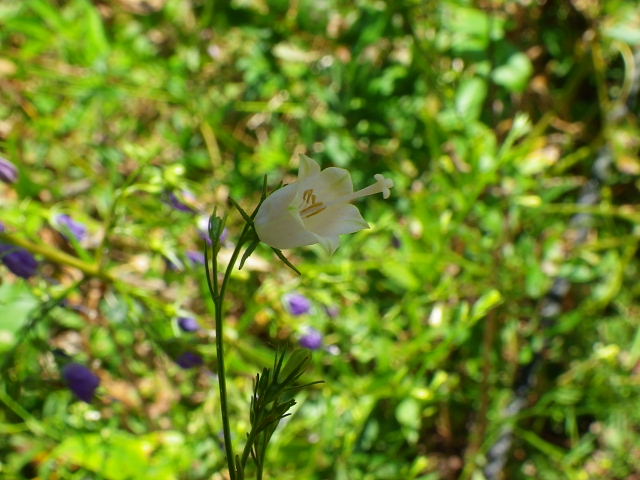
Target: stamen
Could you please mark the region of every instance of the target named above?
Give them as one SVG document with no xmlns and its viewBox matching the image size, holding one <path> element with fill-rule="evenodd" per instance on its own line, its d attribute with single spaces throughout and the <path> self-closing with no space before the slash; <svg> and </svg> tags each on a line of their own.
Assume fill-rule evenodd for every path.
<svg viewBox="0 0 640 480">
<path fill-rule="evenodd" d="M 316 203 L 312 204 L 301 210 L 299 211 L 300 215 L 305 216 L 308 212 L 312 212 L 318 208 L 322 209 L 326 208 L 323 203 L 319 202 L 321 203 Z"/>
<path fill-rule="evenodd" d="M 303 199 L 304 203 L 315 203 L 315 196 L 313 193 L 313 189 L 307 189 L 303 194 Z"/>
<path fill-rule="evenodd" d="M 304 218 L 309 218 L 320 213 L 321 212 L 327 208 L 324 206 L 322 206 L 322 207 L 315 211 L 309 214 L 304 216 Z M 321 205 L 323 204 L 319 204 L 317 205 Z"/>
<path fill-rule="evenodd" d="M 312 189 L 308 189 L 303 192 L 302 199 L 299 212 L 300 216 L 304 218 L 308 218 L 312 216 L 317 214 L 326 209 L 326 205 L 321 202 L 317 202 L 317 196 L 313 192 L 315 191 Z"/>
</svg>

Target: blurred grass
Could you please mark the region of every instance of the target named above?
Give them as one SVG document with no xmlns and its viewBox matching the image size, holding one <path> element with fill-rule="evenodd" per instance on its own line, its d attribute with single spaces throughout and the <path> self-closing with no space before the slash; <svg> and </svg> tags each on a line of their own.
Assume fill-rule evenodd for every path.
<svg viewBox="0 0 640 480">
<path fill-rule="evenodd" d="M 0 281 L 0 348 L 3 368 L 0 389 L 0 471 L 3 478 L 224 478 L 211 317 L 202 268 L 186 258 L 187 251 L 203 249 L 196 222 L 214 209 L 231 212 L 228 251 L 241 223 L 226 201 L 230 193 L 245 206 L 256 204 L 264 173 L 272 185 L 293 179 L 298 152 L 350 170 L 356 185 L 365 186 L 376 172 L 391 176 L 397 184 L 389 201 L 373 200 L 359 205 L 373 229 L 344 238 L 336 255 L 327 258 L 316 246 L 287 253 L 304 274 L 298 279 L 263 247 L 234 279 L 228 329 L 231 407 L 236 412 L 235 439 L 245 437 L 252 374 L 269 362 L 275 345 L 295 345 L 307 325 L 322 331 L 326 348 L 316 352 L 309 378 L 327 381 L 302 395 L 292 420 L 276 433 L 269 455 L 268 479 L 414 479 L 483 478 L 490 450 L 506 424 L 515 428 L 502 478 L 632 478 L 640 473 L 638 247 L 640 148 L 637 113 L 640 10 L 636 2 L 609 0 L 583 2 L 465 1 L 324 2 L 157 0 L 152 1 L 6 0 L 0 3 L 0 155 L 16 163 L 21 177 L 15 186 L 0 185 L 0 219 L 9 232 L 1 238 L 30 248 L 42 262 L 38 276 L 24 282 L 3 269 Z M 76 402 L 62 381 L 54 350 L 59 349 L 96 371 L 103 382 L 92 405 Z M 525 406 L 513 419 L 506 414 L 520 371 L 538 355 L 542 361 Z M 557 277 L 571 283 L 552 326 L 541 320 L 544 301 Z M 65 212 L 88 226 L 89 238 L 71 244 L 56 231 L 54 217 Z M 596 159 L 607 158 L 596 205 L 579 204 L 580 191 L 593 180 Z M 282 296 L 296 289 L 315 304 L 310 314 L 294 318 L 284 306 Z M 164 201 L 167 192 L 192 191 L 195 214 L 177 211 Z M 181 371 L 173 360 L 187 349 L 203 354 L 208 368 Z M 184 313 L 198 317 L 205 330 L 193 335 L 179 331 L 175 319 Z M 580 213 L 589 215 L 586 236 L 570 219 Z M 332 319 L 325 307 L 339 308 Z"/>
</svg>

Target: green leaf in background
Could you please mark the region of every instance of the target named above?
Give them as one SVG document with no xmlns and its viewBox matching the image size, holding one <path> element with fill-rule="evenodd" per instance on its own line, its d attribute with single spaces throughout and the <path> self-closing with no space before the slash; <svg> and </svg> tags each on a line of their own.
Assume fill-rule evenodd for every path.
<svg viewBox="0 0 640 480">
<path fill-rule="evenodd" d="M 17 282 L 0 285 L 0 352 L 10 349 L 16 339 L 15 335 L 20 329 L 26 325 L 29 318 L 29 314 L 38 306 L 39 302 L 25 282 Z"/>
<path fill-rule="evenodd" d="M 471 310 L 470 322 L 474 323 L 478 320 L 486 316 L 488 312 L 495 308 L 503 302 L 503 298 L 500 292 L 494 289 L 481 296 L 474 304 Z"/>
<path fill-rule="evenodd" d="M 472 52 L 479 53 L 486 49 L 490 38 L 494 40 L 501 39 L 504 35 L 504 20 L 496 16 L 492 16 L 486 11 L 479 9 L 455 4 L 454 2 L 446 2 L 442 12 L 444 12 L 443 21 L 444 31 L 451 34 L 451 47 L 455 52 L 464 54 Z"/>
<path fill-rule="evenodd" d="M 407 397 L 400 402 L 396 408 L 396 418 L 402 427 L 403 433 L 407 439 L 408 442 L 415 443 L 418 438 L 418 433 L 421 423 L 421 405 L 414 397 Z"/>
<path fill-rule="evenodd" d="M 529 80 L 533 72 L 533 67 L 530 60 L 524 53 L 516 52 L 509 57 L 506 63 L 496 68 L 492 73 L 492 77 L 495 83 L 504 87 L 513 92 L 522 92 L 528 85 Z"/>
<path fill-rule="evenodd" d="M 190 461 L 190 451 L 183 449 L 184 438 L 180 433 L 168 431 L 135 436 L 122 431 L 104 431 L 103 433 L 74 435 L 66 439 L 51 451 L 49 459 L 70 469 L 79 467 L 99 474 L 103 478 L 110 480 L 128 480 L 134 478 L 151 478 L 161 480 L 176 480 L 180 477 L 178 472 L 186 468 Z"/>
<path fill-rule="evenodd" d="M 457 92 L 455 104 L 457 113 L 467 122 L 471 122 L 478 119 L 482 111 L 482 107 L 487 94 L 487 86 L 486 81 L 478 77 L 472 77 L 462 81 Z"/>
</svg>

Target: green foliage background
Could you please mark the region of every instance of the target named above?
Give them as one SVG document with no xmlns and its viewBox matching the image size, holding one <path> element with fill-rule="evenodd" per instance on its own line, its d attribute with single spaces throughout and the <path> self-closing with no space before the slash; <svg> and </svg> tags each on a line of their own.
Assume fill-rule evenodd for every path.
<svg viewBox="0 0 640 480">
<path fill-rule="evenodd" d="M 298 152 L 350 171 L 357 189 L 368 184 L 376 172 L 392 177 L 396 185 L 389 200 L 370 199 L 358 205 L 373 228 L 344 238 L 339 251 L 330 258 L 317 246 L 286 252 L 303 274 L 298 278 L 262 246 L 233 280 L 226 334 L 235 442 L 246 436 L 252 375 L 270 362 L 276 345 L 294 346 L 309 325 L 323 332 L 325 348 L 314 353 L 307 379 L 327 382 L 300 393 L 294 415 L 276 433 L 268 456 L 267 479 L 483 479 L 489 451 L 507 425 L 514 431 L 502 479 L 624 479 L 640 473 L 640 432 L 639 179 L 638 72 L 640 68 L 640 6 L 633 0 L 542 1 L 472 0 L 415 1 L 210 0 L 1 0 L 0 5 L 0 154 L 18 165 L 21 177 L 15 186 L 0 185 L 0 219 L 8 229 L 2 240 L 27 246 L 42 261 L 38 275 L 25 282 L 0 265 L 0 474 L 1 478 L 102 479 L 225 479 L 213 344 L 212 305 L 207 296 L 203 269 L 186 259 L 186 251 L 203 249 L 197 228 L 198 215 L 174 210 L 162 200 L 167 192 L 193 191 L 192 205 L 202 213 L 230 212 L 228 251 L 242 223 L 226 200 L 230 194 L 249 209 L 258 201 L 263 174 L 273 186 L 295 179 Z M 76 401 L 61 379 L 56 348 L 94 369 L 103 382 L 92 405 Z M 536 357 L 542 360 L 523 409 L 513 418 L 506 410 L 518 386 L 518 372 Z M 556 277 L 571 283 L 555 322 L 541 322 L 541 309 Z M 54 217 L 65 212 L 89 226 L 88 240 L 70 243 L 55 230 Z M 294 290 L 308 296 L 314 305 L 310 314 L 293 317 L 281 298 Z M 173 360 L 187 349 L 204 355 L 206 367 L 182 371 Z M 578 204 L 580 190 L 600 174 L 598 204 Z M 189 335 L 176 327 L 177 316 L 195 315 L 205 330 Z M 584 242 L 571 217 L 588 213 Z M 598 158 L 610 161 L 605 172 L 593 172 Z M 338 307 L 339 315 L 331 319 L 325 307 Z"/>
</svg>

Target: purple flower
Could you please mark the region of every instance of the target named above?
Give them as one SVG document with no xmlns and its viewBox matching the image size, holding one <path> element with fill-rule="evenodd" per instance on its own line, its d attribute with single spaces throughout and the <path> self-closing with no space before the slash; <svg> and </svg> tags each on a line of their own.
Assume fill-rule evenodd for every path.
<svg viewBox="0 0 640 480">
<path fill-rule="evenodd" d="M 179 196 L 172 192 L 166 192 L 164 200 L 170 206 L 179 211 L 190 213 L 194 213 L 196 210 L 184 202 L 192 203 L 195 199 L 194 195 L 190 192 L 184 189 Z"/>
<path fill-rule="evenodd" d="M 308 328 L 305 334 L 300 337 L 299 343 L 302 347 L 307 348 L 312 350 L 316 350 L 322 347 L 323 341 L 323 337 L 321 333 L 317 330 L 313 328 Z"/>
<path fill-rule="evenodd" d="M 303 295 L 298 293 L 293 293 L 285 296 L 285 301 L 291 313 L 296 316 L 304 314 L 309 312 L 311 307 L 311 303 L 309 299 Z"/>
<path fill-rule="evenodd" d="M 23 278 L 28 278 L 32 276 L 36 273 L 38 267 L 38 263 L 32 254 L 28 251 L 22 248 L 13 246 L 13 245 L 0 244 L 0 258 L 7 268 L 16 275 Z"/>
<path fill-rule="evenodd" d="M 0 156 L 0 181 L 4 182 L 8 184 L 12 184 L 16 182 L 18 177 L 18 171 L 14 164 L 8 160 Z"/>
<path fill-rule="evenodd" d="M 204 265 L 205 263 L 205 257 L 204 253 L 197 251 L 188 251 L 186 254 L 189 259 L 195 264 L 200 264 Z"/>
<path fill-rule="evenodd" d="M 96 375 L 87 367 L 78 363 L 69 363 L 62 369 L 62 375 L 70 389 L 78 399 L 88 403 L 92 401 L 95 391 L 100 384 L 100 378 Z"/>
<path fill-rule="evenodd" d="M 200 327 L 196 319 L 192 317 L 178 317 L 178 325 L 180 329 L 186 332 L 192 332 L 199 331 Z"/>
<path fill-rule="evenodd" d="M 187 351 L 178 356 L 175 361 L 180 367 L 184 369 L 188 369 L 200 366 L 204 364 L 203 358 L 198 354 L 193 352 Z"/>
<path fill-rule="evenodd" d="M 86 237 L 87 231 L 86 226 L 82 223 L 75 220 L 66 214 L 61 214 L 56 216 L 55 221 L 64 237 L 68 238 L 67 234 L 69 233 L 75 237 L 78 241 L 82 241 Z"/>
</svg>

